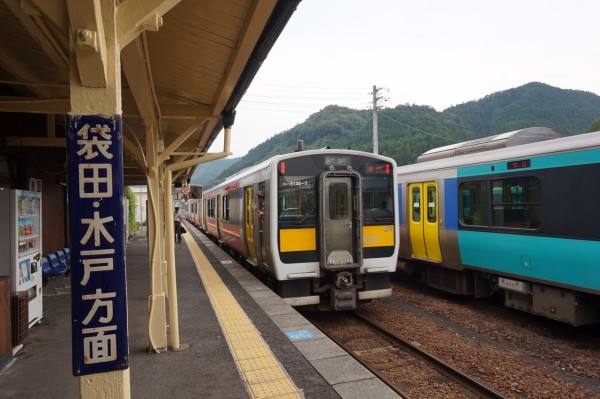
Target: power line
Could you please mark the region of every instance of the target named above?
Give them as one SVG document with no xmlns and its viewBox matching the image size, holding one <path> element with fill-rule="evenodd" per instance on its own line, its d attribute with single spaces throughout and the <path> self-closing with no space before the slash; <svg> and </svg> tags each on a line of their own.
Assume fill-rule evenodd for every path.
<svg viewBox="0 0 600 399">
<path fill-rule="evenodd" d="M 240 104 L 258 111 L 269 111 L 280 110 L 280 112 L 301 112 L 312 109 L 321 109 L 331 105 L 335 105 L 359 110 L 364 109 L 368 106 L 364 100 L 365 96 L 364 90 L 358 88 L 346 87 L 307 86 L 277 85 L 261 84 L 256 86 L 251 86 L 242 99 Z"/>
<path fill-rule="evenodd" d="M 307 93 L 306 95 L 283 95 L 275 93 L 257 94 L 248 92 L 244 97 L 269 98 L 299 99 L 305 100 L 306 99 L 318 99 L 322 100 L 333 99 L 364 99 L 364 94 L 342 95 L 329 95 L 323 96 L 311 94 Z"/>
<path fill-rule="evenodd" d="M 450 141 L 454 143 L 458 143 L 459 141 L 442 136 L 431 133 L 426 132 L 417 128 L 413 127 L 398 121 L 382 113 L 381 116 L 382 116 L 395 122 L 410 129 L 429 135 L 444 139 Z"/>
<path fill-rule="evenodd" d="M 250 90 L 257 89 L 263 87 L 272 87 L 276 89 L 298 88 L 301 89 L 317 89 L 330 91 L 333 90 L 354 90 L 362 92 L 365 89 L 361 87 L 339 87 L 317 86 L 304 86 L 306 85 L 298 86 L 293 85 L 271 84 L 263 84 L 252 86 L 248 89 Z"/>
<path fill-rule="evenodd" d="M 245 106 L 255 106 L 255 109 L 264 110 L 270 110 L 274 108 L 288 108 L 305 109 L 324 108 L 331 105 L 336 105 L 342 107 L 357 109 L 361 108 L 360 106 L 355 104 L 345 103 L 340 102 L 336 104 L 331 102 L 316 102 L 312 103 L 306 102 L 281 102 L 259 101 L 243 101 L 239 102 Z"/>
<path fill-rule="evenodd" d="M 373 86 L 373 91 L 367 94 L 373 95 L 373 104 L 360 101 L 346 101 L 364 99 L 364 92 L 359 88 L 349 88 L 313 86 L 269 85 L 263 84 L 253 88 L 251 87 L 241 101 L 247 109 L 257 111 L 264 111 L 284 113 L 305 113 L 308 109 L 321 108 L 332 105 L 362 110 L 372 107 L 374 124 L 373 151 L 378 152 L 378 142 L 376 121 L 377 115 L 384 107 L 378 102 L 389 100 L 380 95 L 380 91 L 389 90 Z M 440 138 L 455 143 L 459 141 L 424 131 L 401 122 L 381 113 L 382 116 L 405 127 L 424 134 Z M 332 93 L 337 90 L 344 91 L 352 91 L 352 93 L 346 93 L 339 95 Z M 270 99 L 287 101 L 268 101 Z M 288 89 L 302 89 L 292 91 Z M 269 86 L 273 88 L 264 90 Z"/>
<path fill-rule="evenodd" d="M 291 113 L 306 114 L 308 109 L 299 109 L 291 108 L 283 109 L 267 108 L 261 107 L 263 108 L 257 108 L 250 106 L 245 106 L 245 110 L 246 109 L 250 111 L 267 111 L 271 113 Z"/>
</svg>

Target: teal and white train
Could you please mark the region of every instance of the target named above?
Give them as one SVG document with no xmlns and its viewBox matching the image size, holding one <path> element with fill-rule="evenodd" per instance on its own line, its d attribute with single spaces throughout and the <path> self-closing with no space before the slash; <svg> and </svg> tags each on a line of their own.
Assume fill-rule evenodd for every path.
<svg viewBox="0 0 600 399">
<path fill-rule="evenodd" d="M 400 202 L 400 242 L 399 269 L 421 272 L 428 285 L 454 293 L 484 297 L 497 293 L 504 294 L 506 306 L 569 323 L 576 326 L 599 323 L 600 319 L 600 132 L 564 137 L 551 129 L 531 128 L 431 150 L 421 156 L 416 164 L 398 167 L 398 190 Z"/>
</svg>

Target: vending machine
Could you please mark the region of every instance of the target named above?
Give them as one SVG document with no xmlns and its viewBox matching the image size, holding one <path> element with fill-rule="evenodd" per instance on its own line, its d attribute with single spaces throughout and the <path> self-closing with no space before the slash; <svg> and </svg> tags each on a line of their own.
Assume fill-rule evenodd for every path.
<svg viewBox="0 0 600 399">
<path fill-rule="evenodd" d="M 42 300 L 43 296 L 42 288 L 43 284 L 41 263 L 42 241 L 42 204 L 41 193 L 32 191 L 16 190 L 10 190 L 10 202 L 8 192 L 3 193 L 4 200 L 0 202 L 4 214 L 10 212 L 10 218 L 4 218 L 3 223 L 10 221 L 10 225 L 4 227 L 0 238 L 3 242 L 2 252 L 8 252 L 9 256 L 4 258 L 0 267 L 0 275 L 9 275 L 11 282 L 11 292 L 27 292 L 28 302 L 28 323 L 30 327 L 41 320 L 43 312 Z"/>
</svg>

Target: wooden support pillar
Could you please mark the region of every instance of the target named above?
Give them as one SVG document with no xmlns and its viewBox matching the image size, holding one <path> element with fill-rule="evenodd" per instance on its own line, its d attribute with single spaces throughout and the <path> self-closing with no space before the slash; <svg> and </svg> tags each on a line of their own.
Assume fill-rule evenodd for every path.
<svg viewBox="0 0 600 399">
<path fill-rule="evenodd" d="M 85 398 L 130 398 L 129 358 L 123 224 L 110 222 L 123 220 L 122 197 L 123 192 L 121 78 L 120 52 L 117 35 L 117 10 L 114 0 L 67 0 L 70 26 L 70 107 L 67 143 L 69 154 L 69 200 L 71 211 L 69 217 L 73 265 L 71 273 L 73 310 L 73 373 L 79 375 L 80 397 Z M 111 309 L 111 315 L 96 311 L 97 301 Z"/>
<path fill-rule="evenodd" d="M 172 350 L 179 350 L 180 345 L 179 338 L 178 303 L 176 279 L 175 254 L 175 240 L 173 206 L 173 198 L 172 183 L 173 185 L 172 171 L 167 168 L 164 173 L 164 194 L 165 210 L 166 236 L 165 245 L 167 264 L 168 303 L 169 305 L 169 335 Z"/>
<path fill-rule="evenodd" d="M 161 166 L 158 162 L 158 135 L 155 129 L 147 131 L 146 150 L 148 165 L 148 226 L 149 260 L 151 291 L 149 298 L 149 319 L 148 323 L 149 349 L 156 352 L 167 349 L 167 335 L 166 328 L 167 324 L 166 307 L 166 266 L 164 248 L 164 210 L 162 198 L 161 179 Z"/>
</svg>

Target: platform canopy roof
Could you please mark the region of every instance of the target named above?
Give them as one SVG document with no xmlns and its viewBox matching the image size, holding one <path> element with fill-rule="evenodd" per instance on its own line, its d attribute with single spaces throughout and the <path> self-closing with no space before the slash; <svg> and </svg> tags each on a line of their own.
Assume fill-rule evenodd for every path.
<svg viewBox="0 0 600 399">
<path fill-rule="evenodd" d="M 86 51 L 85 44 L 70 52 L 69 38 L 74 41 L 81 26 L 100 33 L 102 24 L 102 7 L 116 6 L 116 31 L 121 52 L 124 155 L 125 185 L 146 184 L 146 135 L 152 125 L 158 132 L 159 152 L 185 135 L 183 143 L 165 162 L 170 163 L 198 157 L 207 151 L 223 127 L 223 116 L 234 110 L 300 0 L 0 0 L 0 117 L 6 127 L 1 134 L 6 149 L 28 147 L 65 148 L 66 115 L 70 112 L 71 65 L 77 64 L 81 81 L 86 85 L 102 85 L 103 76 L 95 68 L 104 61 L 101 51 Z M 190 167 L 180 173 L 182 178 L 188 176 L 194 168 Z M 33 124 L 28 121 L 37 118 L 45 123 Z"/>
</svg>

